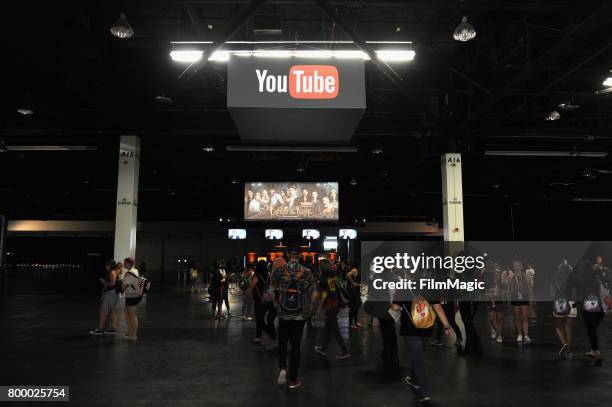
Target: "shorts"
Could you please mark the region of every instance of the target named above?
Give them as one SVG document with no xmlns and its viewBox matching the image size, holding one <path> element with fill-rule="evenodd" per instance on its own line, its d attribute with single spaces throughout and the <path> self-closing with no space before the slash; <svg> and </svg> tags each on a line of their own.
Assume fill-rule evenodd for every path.
<svg viewBox="0 0 612 407">
<path fill-rule="evenodd" d="M 557 318 L 576 318 L 578 313 L 575 301 L 569 301 L 571 308 L 570 313 L 567 315 L 558 315 L 553 312 L 553 316 Z"/>
<path fill-rule="evenodd" d="M 119 305 L 119 299 L 116 291 L 113 288 L 112 290 L 104 291 L 101 296 L 102 308 L 106 314 L 107 314 L 117 309 Z"/>
<path fill-rule="evenodd" d="M 506 303 L 505 301 L 495 301 L 492 303 L 493 302 L 488 302 L 488 308 L 490 311 L 494 311 L 501 312 L 504 310 Z"/>
<path fill-rule="evenodd" d="M 511 305 L 514 306 L 527 306 L 529 305 L 529 301 L 511 301 Z"/>
<path fill-rule="evenodd" d="M 141 302 L 142 298 L 143 297 L 126 297 L 125 300 L 126 302 L 126 306 L 136 306 Z"/>
</svg>

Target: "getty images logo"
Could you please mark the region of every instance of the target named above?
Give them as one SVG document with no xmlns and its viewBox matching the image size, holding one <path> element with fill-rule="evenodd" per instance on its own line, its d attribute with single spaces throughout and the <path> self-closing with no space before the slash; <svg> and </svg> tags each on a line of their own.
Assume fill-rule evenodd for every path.
<svg viewBox="0 0 612 407">
<path fill-rule="evenodd" d="M 328 65 L 295 65 L 290 68 L 289 75 L 270 75 L 266 69 L 255 69 L 258 81 L 258 89 L 259 93 L 289 93 L 292 98 L 299 99 L 334 99 L 338 95 L 339 87 L 339 77 L 337 67 Z"/>
</svg>

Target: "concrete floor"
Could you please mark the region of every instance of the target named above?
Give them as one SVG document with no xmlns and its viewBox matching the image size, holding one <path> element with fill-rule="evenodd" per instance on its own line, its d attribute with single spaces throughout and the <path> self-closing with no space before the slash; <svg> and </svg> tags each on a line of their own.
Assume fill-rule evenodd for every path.
<svg viewBox="0 0 612 407">
<path fill-rule="evenodd" d="M 209 319 L 209 305 L 203 296 L 192 296 L 173 288 L 153 292 L 140 308 L 141 329 L 138 343 L 128 343 L 120 337 L 89 337 L 88 330 L 96 325 L 98 299 L 69 296 L 0 296 L 0 385 L 71 385 L 71 406 L 173 406 L 289 406 L 293 407 L 334 406 L 396 406 L 419 405 L 412 393 L 401 381 L 407 370 L 403 365 L 400 372 L 385 372 L 379 362 L 380 338 L 377 327 L 349 333 L 352 359 L 342 362 L 334 360 L 335 346 L 329 349 L 332 355 L 328 363 L 315 356 L 312 348 L 320 329 L 305 333 L 301 371 L 302 388 L 297 391 L 280 390 L 276 383 L 277 363 L 276 356 L 248 342 L 254 335 L 254 321 L 241 321 L 238 317 L 217 322 Z M 435 406 L 608 406 L 612 397 L 612 318 L 608 317 L 600 328 L 603 353 L 611 362 L 595 368 L 582 354 L 588 348 L 581 319 L 576 324 L 576 351 L 579 358 L 569 361 L 556 361 L 557 346 L 548 307 L 543 304 L 532 332 L 535 344 L 521 348 L 510 342 L 511 334 L 506 334 L 507 343 L 499 344 L 489 341 L 484 321 L 484 307 L 480 309 L 479 323 L 485 344 L 485 356 L 462 358 L 457 356 L 451 346 L 441 348 L 427 347 L 427 360 Z M 231 299 L 233 314 L 239 315 L 240 299 L 236 297 Z M 345 316 L 342 329 L 349 339 Z M 400 341 L 401 361 L 406 358 Z"/>
</svg>

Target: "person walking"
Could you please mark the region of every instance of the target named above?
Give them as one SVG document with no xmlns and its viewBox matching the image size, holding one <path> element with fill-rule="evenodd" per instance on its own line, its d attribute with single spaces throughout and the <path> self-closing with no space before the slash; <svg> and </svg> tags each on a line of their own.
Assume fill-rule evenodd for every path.
<svg viewBox="0 0 612 407">
<path fill-rule="evenodd" d="M 339 360 L 347 359 L 351 356 L 343 339 L 339 329 L 338 322 L 339 313 L 342 306 L 342 302 L 337 286 L 338 277 L 330 261 L 326 259 L 319 261 L 319 266 L 321 275 L 319 284 L 320 302 L 320 306 L 325 312 L 325 321 L 323 338 L 319 345 L 315 346 L 315 351 L 322 356 L 327 356 L 327 347 L 332 337 L 335 339 L 341 351 L 341 353 L 335 357 Z"/>
<path fill-rule="evenodd" d="M 256 327 L 256 334 L 255 338 L 251 340 L 251 343 L 258 344 L 262 344 L 262 333 L 265 332 L 269 337 L 272 342 L 268 348 L 271 350 L 277 346 L 276 342 L 277 338 L 276 331 L 274 323 L 277 313 L 275 306 L 268 294 L 270 279 L 266 262 L 261 260 L 256 263 L 254 272 L 251 278 L 250 284 L 245 293 L 245 295 L 252 297 L 255 311 Z M 281 257 L 274 260 L 273 265 L 273 270 L 285 266 L 287 262 Z"/>
<path fill-rule="evenodd" d="M 513 308 L 515 325 L 517 333 L 517 343 L 522 344 L 531 344 L 532 340 L 529 335 L 529 315 L 531 292 L 531 286 L 527 276 L 523 268 L 523 262 L 520 260 L 514 260 L 512 273 L 509 283 L 509 287 L 511 302 Z"/>
<path fill-rule="evenodd" d="M 299 261 L 300 255 L 299 248 L 292 248 L 289 252 L 289 263 L 282 267 L 277 268 L 272 275 L 269 288 L 269 297 L 274 298 L 277 305 L 279 318 L 279 372 L 277 380 L 279 385 L 284 385 L 289 379 L 289 389 L 296 389 L 302 386 L 298 376 L 301 353 L 301 342 L 306 319 L 311 316 L 313 309 L 312 304 L 317 300 L 317 293 L 312 272 L 307 268 L 300 265 Z M 291 345 L 289 364 L 287 364 L 288 346 Z"/>
<path fill-rule="evenodd" d="M 253 309 L 254 307 L 253 302 L 253 298 L 252 293 L 248 292 L 254 273 L 254 268 L 251 263 L 242 273 L 240 278 L 239 287 L 243 293 L 243 299 L 241 320 L 252 320 Z"/>
<path fill-rule="evenodd" d="M 355 329 L 362 327 L 362 324 L 360 324 L 358 318 L 359 310 L 362 304 L 361 297 L 361 277 L 359 268 L 357 263 L 355 261 L 347 274 L 347 279 L 349 283 L 350 292 L 350 296 L 351 300 L 349 306 L 349 324 L 350 328 Z"/>
</svg>

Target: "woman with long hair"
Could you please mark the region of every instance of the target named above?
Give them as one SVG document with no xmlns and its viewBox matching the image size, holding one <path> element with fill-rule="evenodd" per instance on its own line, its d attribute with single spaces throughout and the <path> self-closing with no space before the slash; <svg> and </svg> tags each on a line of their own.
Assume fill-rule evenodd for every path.
<svg viewBox="0 0 612 407">
<path fill-rule="evenodd" d="M 105 266 L 105 271 L 103 276 L 99 280 L 102 287 L 101 304 L 99 312 L 99 321 L 98 328 L 90 331 L 91 335 L 101 336 L 107 334 L 116 334 L 117 320 L 117 310 L 119 303 L 118 293 L 116 289 L 117 280 L 116 267 L 116 263 L 113 261 L 108 261 Z M 105 330 L 105 328 L 109 315 L 111 320 L 111 330 Z"/>
<path fill-rule="evenodd" d="M 509 283 L 509 287 L 511 299 L 511 304 L 513 308 L 514 318 L 517 335 L 516 343 L 530 344 L 532 340 L 529 335 L 529 315 L 531 292 L 531 286 L 527 276 L 523 268 L 523 262 L 520 260 L 513 260 L 513 268 Z"/>
</svg>

